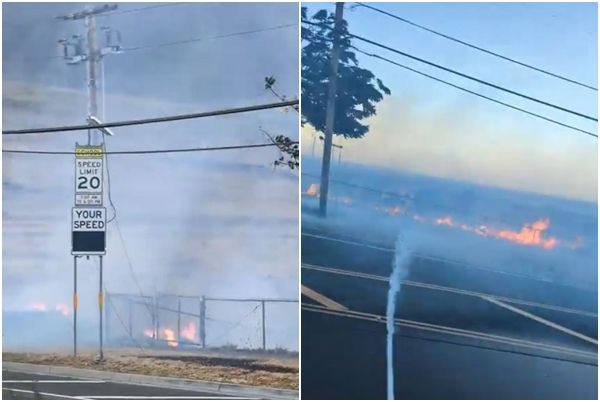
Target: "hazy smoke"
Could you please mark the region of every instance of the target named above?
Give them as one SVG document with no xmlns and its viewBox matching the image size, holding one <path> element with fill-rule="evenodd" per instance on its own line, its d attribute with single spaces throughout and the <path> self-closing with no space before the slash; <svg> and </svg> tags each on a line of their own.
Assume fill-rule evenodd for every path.
<svg viewBox="0 0 600 402">
<path fill-rule="evenodd" d="M 276 149 L 267 148 L 252 152 L 242 151 L 110 158 L 111 190 L 126 248 L 122 245 L 113 222 L 108 226 L 105 283 L 108 291 L 140 293 L 128 263 L 130 259 L 142 293 L 165 292 L 223 297 L 297 298 L 298 275 L 297 268 L 298 242 L 297 174 L 285 169 L 273 169 L 271 163 L 280 155 Z M 186 113 L 277 101 L 264 88 L 264 76 L 275 75 L 279 92 L 291 98 L 297 95 L 297 27 L 288 29 L 106 56 L 106 112 L 107 121 Z M 3 239 L 3 309 L 24 310 L 30 303 L 71 304 L 73 262 L 70 253 L 70 209 L 73 204 L 73 159 L 67 156 L 3 155 Z M 85 65 L 66 66 L 58 56 L 57 39 L 83 31 L 83 23 L 57 21 L 53 17 L 81 9 L 85 4 L 30 4 L 4 6 L 3 127 L 8 129 L 83 123 L 86 112 Z M 116 15 L 98 21 L 121 31 L 125 48 L 257 29 L 297 22 L 297 5 L 226 4 L 207 3 L 179 5 L 147 12 Z M 258 127 L 273 133 L 297 137 L 298 115 L 292 111 L 274 110 L 219 118 L 115 129 L 116 135 L 106 140 L 108 150 L 181 148 L 260 143 L 267 142 Z M 86 140 L 86 133 L 66 133 L 53 135 L 10 136 L 3 139 L 3 148 L 23 149 L 69 150 Z M 79 260 L 80 318 L 92 323 L 89 333 L 95 338 L 97 315 L 97 270 L 95 261 Z M 267 317 L 278 331 L 270 334 L 269 346 L 298 347 L 297 309 L 268 308 Z M 213 307 L 213 319 L 241 320 L 250 308 L 231 305 Z M 257 337 L 256 317 L 250 316 L 232 332 L 232 339 Z M 120 5 L 120 9 L 141 8 L 148 4 Z M 10 340 L 9 325 L 5 326 L 5 342 Z M 109 217 L 113 212 L 105 199 Z M 219 337 L 217 330 L 207 336 Z"/>
<path fill-rule="evenodd" d="M 385 99 L 378 107 L 378 114 L 369 121 L 370 131 L 363 139 L 347 140 L 337 137 L 334 142 L 344 146 L 341 159 L 385 167 L 395 168 L 438 177 L 471 181 L 476 183 L 592 201 L 597 201 L 597 147 L 594 138 L 581 135 L 544 123 L 525 125 L 512 121 L 513 116 L 501 113 L 485 115 L 458 105 L 445 105 L 443 109 L 435 107 L 421 108 L 416 99 L 391 97 Z M 309 126 L 303 129 L 303 153 L 309 156 L 312 152 L 313 134 Z M 321 152 L 321 142 L 317 141 L 317 153 Z"/>
</svg>

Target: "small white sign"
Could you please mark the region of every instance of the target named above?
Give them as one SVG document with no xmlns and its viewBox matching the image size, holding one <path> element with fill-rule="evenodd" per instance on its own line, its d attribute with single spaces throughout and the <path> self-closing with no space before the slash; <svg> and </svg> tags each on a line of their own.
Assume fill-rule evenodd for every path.
<svg viewBox="0 0 600 402">
<path fill-rule="evenodd" d="M 106 223 L 106 208 L 102 207 L 98 208 L 91 207 L 91 208 L 76 207 L 72 209 L 72 231 L 76 232 L 93 231 L 105 231 Z"/>
<path fill-rule="evenodd" d="M 75 206 L 95 205 L 102 206 L 103 180 L 103 152 L 102 147 L 76 147 L 75 170 Z"/>
<path fill-rule="evenodd" d="M 75 203 L 76 205 L 87 206 L 101 206 L 102 204 L 102 194 L 88 194 L 76 193 L 75 196 Z"/>
</svg>

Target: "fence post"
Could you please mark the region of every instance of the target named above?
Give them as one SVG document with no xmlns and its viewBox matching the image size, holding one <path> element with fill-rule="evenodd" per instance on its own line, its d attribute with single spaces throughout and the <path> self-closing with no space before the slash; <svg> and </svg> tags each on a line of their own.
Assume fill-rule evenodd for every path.
<svg viewBox="0 0 600 402">
<path fill-rule="evenodd" d="M 159 304 L 159 296 L 156 296 L 154 300 L 154 315 L 156 318 L 155 322 L 156 326 L 156 328 L 154 332 L 154 338 L 157 342 L 160 338 L 160 332 L 159 334 L 160 328 L 160 323 L 159 318 L 160 312 L 158 302 Z"/>
<path fill-rule="evenodd" d="M 182 298 L 178 297 L 178 303 L 177 322 L 177 341 L 179 344 L 180 340 L 181 324 L 181 299 Z"/>
<path fill-rule="evenodd" d="M 262 310 L 262 349 L 265 350 L 266 350 L 266 334 L 265 315 L 265 300 L 261 300 Z"/>
<path fill-rule="evenodd" d="M 151 312 L 150 310 L 151 317 L 152 335 L 152 339 L 156 338 L 155 337 L 155 330 L 156 326 L 155 321 L 156 321 L 155 314 L 155 302 L 154 297 L 150 297 L 150 304 L 152 307 Z"/>
<path fill-rule="evenodd" d="M 199 328 L 199 333 L 201 346 L 203 349 L 206 348 L 206 300 L 205 296 L 202 296 L 200 301 Z"/>
<path fill-rule="evenodd" d="M 128 327 L 129 337 L 131 338 L 133 337 L 133 333 L 132 328 L 133 328 L 132 321 L 132 302 L 133 304 L 131 297 L 129 297 L 128 300 Z"/>
</svg>

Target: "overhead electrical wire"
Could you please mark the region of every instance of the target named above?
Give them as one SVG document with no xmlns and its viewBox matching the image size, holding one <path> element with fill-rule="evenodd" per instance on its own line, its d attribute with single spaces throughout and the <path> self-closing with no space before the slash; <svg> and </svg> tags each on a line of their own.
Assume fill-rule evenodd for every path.
<svg viewBox="0 0 600 402">
<path fill-rule="evenodd" d="M 367 52 L 357 48 L 353 47 L 358 52 L 367 56 L 375 58 L 389 63 L 439 82 L 479 97 L 518 111 L 544 120 L 576 131 L 596 138 L 599 136 L 592 132 L 573 126 L 567 124 L 513 105 L 479 93 L 436 77 L 394 61 L 377 54 Z"/>
<path fill-rule="evenodd" d="M 588 361 L 577 360 L 573 359 L 545 355 L 534 353 L 526 352 L 519 350 L 513 350 L 475 344 L 466 342 L 454 341 L 446 339 L 413 335 L 409 335 L 404 333 L 397 333 L 395 336 L 438 343 L 449 344 L 459 346 L 498 352 L 527 356 L 557 361 L 567 362 L 584 365 L 597 367 L 597 363 L 595 363 L 588 358 Z M 379 321 L 371 320 L 362 317 L 331 310 L 323 309 L 316 305 L 313 307 L 304 302 L 301 309 L 312 313 L 320 313 L 344 317 L 375 322 Z M 376 333 L 379 331 L 371 329 L 362 329 L 354 331 Z M 385 317 L 383 317 L 379 322 L 385 322 Z"/>
<path fill-rule="evenodd" d="M 273 31 L 293 27 L 297 27 L 298 23 L 291 23 L 250 30 L 234 32 L 218 35 L 194 38 L 161 43 L 149 45 L 144 45 L 128 47 L 124 47 L 119 50 L 120 53 L 127 53 L 142 50 L 148 50 L 158 48 L 182 45 L 214 40 L 223 39 L 239 36 L 243 36 L 253 34 L 264 32 Z M 63 59 L 62 54 L 41 59 L 37 59 L 34 61 L 45 60 Z"/>
<path fill-rule="evenodd" d="M 598 135 L 594 133 L 559 121 L 533 112 L 493 98 L 468 89 L 464 87 L 457 85 L 423 72 L 409 67 L 386 58 L 377 54 L 367 52 L 356 47 L 352 46 L 353 49 L 365 55 L 382 60 L 397 66 L 416 73 L 434 80 L 448 85 L 460 90 L 470 93 L 474 95 L 521 112 L 544 120 L 558 125 L 567 128 L 589 135 L 593 137 L 598 137 Z M 310 21 L 303 20 L 302 22 L 310 25 L 321 26 L 323 25 L 321 24 L 314 23 Z M 592 117 L 588 116 L 590 119 L 596 119 Z M 353 36 L 351 33 L 347 36 Z"/>
<path fill-rule="evenodd" d="M 174 153 L 191 152 L 214 151 L 243 149 L 260 148 L 278 146 L 276 143 L 264 143 L 260 144 L 251 144 L 243 145 L 223 146 L 213 147 L 193 148 L 173 149 L 151 150 L 114 151 L 105 152 L 106 155 L 129 155 L 152 154 Z M 3 149 L 1 153 L 26 154 L 57 155 L 75 155 L 75 151 L 56 151 L 34 150 L 25 150 Z M 294 144 L 299 143 L 295 141 Z"/>
<path fill-rule="evenodd" d="M 126 14 L 131 13 L 142 12 L 154 9 L 181 5 L 188 4 L 192 4 L 187 2 L 176 2 L 174 3 L 169 3 L 159 4 L 151 6 L 143 7 L 132 9 L 116 11 L 111 12 L 104 14 L 99 14 L 98 17 L 108 17 L 116 15 Z"/>
<path fill-rule="evenodd" d="M 396 49 L 373 40 L 357 35 L 348 33 L 348 36 L 355 39 L 406 57 L 456 75 L 487 86 L 543 105 L 593 121 L 598 121 L 597 117 L 590 116 L 583 113 L 572 110 L 562 106 L 551 103 L 517 91 L 506 88 L 501 86 L 464 73 L 458 71 L 427 60 Z"/>
<path fill-rule="evenodd" d="M 162 43 L 151 45 L 147 45 L 132 47 L 126 47 L 121 49 L 121 52 L 125 52 L 125 53 L 134 51 L 150 49 L 173 46 L 193 43 L 198 42 L 214 40 L 246 35 L 282 29 L 292 27 L 297 27 L 297 23 L 291 23 L 251 30 L 230 33 L 226 34 L 183 40 Z"/>
<path fill-rule="evenodd" d="M 193 113 L 151 118 L 121 121 L 115 122 L 91 125 L 78 125 L 54 127 L 7 130 L 2 131 L 3 135 L 48 133 L 72 131 L 77 131 L 93 129 L 130 126 L 194 119 L 199 118 L 220 116 L 271 109 L 296 105 L 300 102 L 297 100 L 289 100 L 280 102 L 243 107 L 217 110 L 213 111 Z"/>
<path fill-rule="evenodd" d="M 534 66 L 489 50 L 473 44 L 451 36 L 411 21 L 407 19 L 365 3 L 357 2 L 356 4 L 363 7 L 388 16 L 402 22 L 418 28 L 463 45 L 485 53 L 496 57 L 516 64 L 561 80 L 593 90 L 597 92 L 598 88 L 570 78 L 551 72 L 546 69 Z"/>
</svg>

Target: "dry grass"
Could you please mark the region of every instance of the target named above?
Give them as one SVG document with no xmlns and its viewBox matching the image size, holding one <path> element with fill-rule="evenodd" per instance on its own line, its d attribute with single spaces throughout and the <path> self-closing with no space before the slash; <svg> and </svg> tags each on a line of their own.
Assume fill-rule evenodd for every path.
<svg viewBox="0 0 600 402">
<path fill-rule="evenodd" d="M 124 373 L 141 374 L 156 376 L 173 377 L 197 380 L 223 382 L 246 385 L 298 390 L 298 366 L 297 359 L 268 357 L 263 359 L 256 357 L 252 358 L 225 356 L 214 353 L 182 353 L 153 351 L 143 354 L 124 351 L 107 351 L 105 355 L 105 361 L 101 363 L 96 363 L 94 354 L 89 352 L 82 353 L 76 358 L 66 353 L 19 353 L 9 352 L 3 353 L 3 361 L 82 368 Z"/>
</svg>

